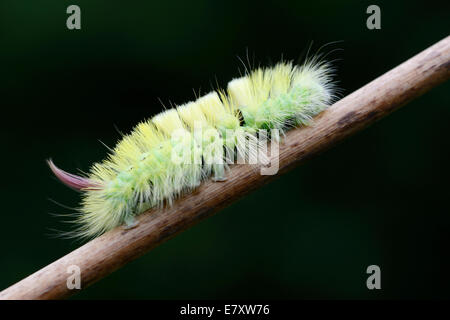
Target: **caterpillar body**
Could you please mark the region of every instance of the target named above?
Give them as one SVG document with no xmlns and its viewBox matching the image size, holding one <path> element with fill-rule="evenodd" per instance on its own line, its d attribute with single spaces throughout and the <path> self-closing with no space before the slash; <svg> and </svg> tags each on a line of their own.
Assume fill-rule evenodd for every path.
<svg viewBox="0 0 450 320">
<path fill-rule="evenodd" d="M 299 67 L 289 62 L 281 62 L 273 67 L 259 68 L 229 82 L 226 90 L 213 91 L 193 101 L 165 111 L 137 125 L 132 132 L 122 138 L 104 161 L 94 164 L 87 175 L 81 176 L 68 173 L 58 168 L 52 161 L 48 160 L 50 168 L 58 179 L 65 184 L 82 192 L 82 202 L 75 219 L 78 226 L 71 236 L 83 238 L 95 237 L 122 224 L 131 227 L 135 225 L 135 217 L 149 208 L 172 204 L 177 197 L 196 188 L 202 181 L 211 177 L 216 181 L 225 180 L 231 153 L 235 151 L 245 157 L 258 155 L 259 147 L 257 141 L 258 129 L 276 129 L 282 132 L 296 126 L 308 125 L 315 116 L 329 106 L 335 97 L 335 87 L 332 81 L 332 68 L 325 62 L 313 59 Z"/>
</svg>

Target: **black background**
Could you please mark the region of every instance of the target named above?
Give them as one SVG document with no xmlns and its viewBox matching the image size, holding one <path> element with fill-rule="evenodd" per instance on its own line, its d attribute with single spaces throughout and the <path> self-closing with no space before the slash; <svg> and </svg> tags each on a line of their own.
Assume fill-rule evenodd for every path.
<svg viewBox="0 0 450 320">
<path fill-rule="evenodd" d="M 339 85 L 346 95 L 448 35 L 450 9 L 447 1 L 280 1 L 247 3 L 240 1 L 47 1 L 1 0 L 0 5 L 0 85 L 2 157 L 0 260 L 0 289 L 12 284 L 76 248 L 80 243 L 54 238 L 52 229 L 71 229 L 49 213 L 65 214 L 71 211 L 50 202 L 48 197 L 71 207 L 77 206 L 79 195 L 56 182 L 46 166 L 45 159 L 52 157 L 58 165 L 69 171 L 88 170 L 90 164 L 103 158 L 107 151 L 100 141 L 112 147 L 123 132 L 129 132 L 134 125 L 162 110 L 160 100 L 166 105 L 182 103 L 194 99 L 194 92 L 206 93 L 219 84 L 222 88 L 243 69 L 239 57 L 261 65 L 269 65 L 283 58 L 298 60 L 313 41 L 313 51 L 330 42 L 343 41 L 326 47 L 325 51 L 344 49 L 330 54 L 337 68 Z M 204 299 L 215 298 L 329 298 L 333 299 L 386 298 L 449 298 L 450 260 L 448 252 L 450 220 L 448 205 L 449 191 L 449 84 L 444 84 L 361 133 L 261 189 L 133 262 L 73 298 L 104 298 Z M 369 291 L 366 287 L 366 267 L 372 264 L 380 265 L 382 274 L 382 290 Z M 381 6 L 382 30 L 366 29 L 366 9 L 371 3 Z M 72 3 L 81 7 L 82 30 L 68 30 L 66 9 Z"/>
</svg>

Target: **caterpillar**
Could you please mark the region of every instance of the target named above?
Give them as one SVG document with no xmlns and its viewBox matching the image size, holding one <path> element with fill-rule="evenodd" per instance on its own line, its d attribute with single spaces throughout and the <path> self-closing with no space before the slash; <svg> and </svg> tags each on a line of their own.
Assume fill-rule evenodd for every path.
<svg viewBox="0 0 450 320">
<path fill-rule="evenodd" d="M 75 175 L 58 168 L 51 159 L 47 160 L 50 169 L 62 183 L 82 193 L 81 204 L 75 215 L 76 229 L 70 235 L 79 238 L 92 238 L 121 225 L 132 229 L 136 224 L 135 217 L 150 208 L 170 205 L 182 194 L 193 190 L 206 179 L 211 178 L 218 183 L 226 179 L 226 173 L 236 154 L 245 157 L 259 157 L 258 137 L 260 130 L 278 130 L 283 133 L 293 127 L 309 125 L 314 117 L 329 106 L 335 97 L 335 85 L 332 80 L 333 70 L 329 63 L 316 59 L 310 59 L 302 65 L 295 65 L 291 62 L 282 61 L 272 67 L 258 68 L 228 83 L 226 90 L 217 89 L 195 100 L 164 111 L 140 123 L 120 140 L 104 161 L 92 165 L 88 174 Z M 263 162 L 268 159 L 261 155 L 259 161 Z"/>
</svg>

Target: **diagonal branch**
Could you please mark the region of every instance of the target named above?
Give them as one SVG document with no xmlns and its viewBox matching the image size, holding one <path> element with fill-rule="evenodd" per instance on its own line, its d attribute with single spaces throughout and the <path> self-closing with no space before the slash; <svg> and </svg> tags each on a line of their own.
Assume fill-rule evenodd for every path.
<svg viewBox="0 0 450 320">
<path fill-rule="evenodd" d="M 81 286 L 84 288 L 97 281 L 205 218 L 210 216 L 239 198 L 277 177 L 269 175 L 261 175 L 259 171 L 247 165 L 235 165 L 229 173 L 226 182 L 205 182 L 198 189 L 179 200 L 170 208 L 159 210 L 152 210 L 138 217 L 139 224 L 136 228 L 127 230 L 121 227 L 115 229 L 91 241 L 12 286 L 0 292 L 0 299 L 54 299 L 67 297 L 78 290 L 68 290 L 66 283 L 68 275 L 67 268 L 72 265 L 80 266 L 81 273 Z M 280 172 L 285 172 L 298 165 L 308 158 L 334 145 L 339 141 L 364 128 L 439 84 L 450 78 L 450 35 L 444 39 L 356 91 L 336 103 L 316 118 L 312 126 L 289 131 L 279 148 L 279 162 Z"/>
</svg>

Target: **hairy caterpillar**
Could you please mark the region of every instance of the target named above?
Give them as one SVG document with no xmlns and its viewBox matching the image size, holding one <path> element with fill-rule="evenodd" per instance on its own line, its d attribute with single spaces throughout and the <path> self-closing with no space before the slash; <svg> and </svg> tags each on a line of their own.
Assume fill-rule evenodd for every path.
<svg viewBox="0 0 450 320">
<path fill-rule="evenodd" d="M 217 182 L 226 179 L 230 150 L 247 157 L 258 155 L 258 129 L 277 129 L 282 132 L 294 126 L 308 125 L 313 117 L 329 106 L 335 96 L 332 78 L 332 68 L 325 62 L 312 59 L 300 67 L 288 62 L 281 62 L 273 67 L 257 69 L 229 82 L 227 89 L 210 92 L 194 101 L 165 111 L 137 125 L 130 134 L 124 136 L 103 162 L 94 164 L 86 176 L 73 175 L 58 168 L 52 161 L 48 160 L 50 168 L 59 180 L 70 187 L 82 191 L 82 204 L 76 215 L 77 228 L 71 235 L 76 237 L 89 238 L 97 236 L 119 225 L 134 226 L 136 216 L 151 207 L 160 207 L 166 203 L 170 205 L 178 196 L 195 188 L 204 180 L 211 177 Z"/>
</svg>

